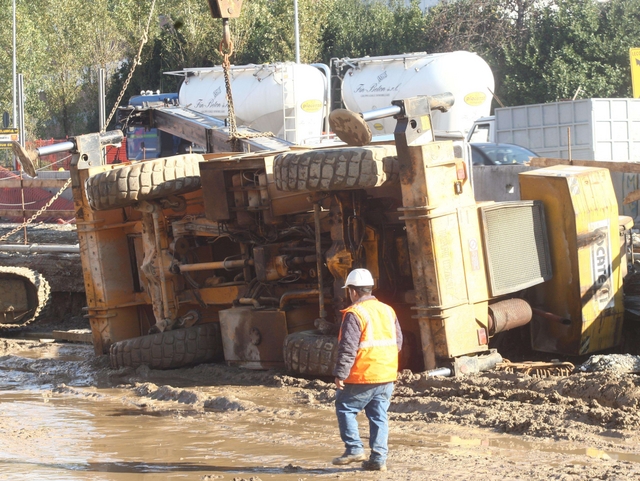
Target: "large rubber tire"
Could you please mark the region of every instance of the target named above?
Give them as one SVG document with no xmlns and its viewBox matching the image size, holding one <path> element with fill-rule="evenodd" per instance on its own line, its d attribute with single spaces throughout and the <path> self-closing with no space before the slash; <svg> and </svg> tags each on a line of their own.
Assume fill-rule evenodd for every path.
<svg viewBox="0 0 640 481">
<path fill-rule="evenodd" d="M 113 369 L 118 369 L 126 367 L 136 368 L 142 365 L 146 365 L 152 369 L 170 369 L 223 360 L 223 351 L 220 327 L 218 323 L 206 323 L 188 328 L 162 332 L 120 341 L 112 344 L 110 348 L 110 364 Z"/>
<path fill-rule="evenodd" d="M 302 331 L 286 336 L 284 343 L 284 358 L 287 371 L 301 375 L 320 376 L 332 376 L 337 359 L 338 345 L 338 338 L 335 336 L 321 334 L 317 331 Z"/>
<path fill-rule="evenodd" d="M 197 154 L 186 154 L 164 158 L 160 158 L 127 165 L 97 174 L 88 178 L 85 185 L 86 195 L 91 208 L 95 210 L 105 210 L 129 206 L 143 200 L 150 200 L 193 191 L 198 189 L 201 185 L 199 167 L 199 162 L 204 160 L 202 156 Z"/>
<path fill-rule="evenodd" d="M 399 180 L 399 168 L 395 146 L 385 145 L 315 150 L 288 153 L 277 156 L 274 162 L 274 178 L 277 189 L 284 191 L 302 191 L 363 189 L 380 186 L 385 183 L 393 183 Z"/>
<path fill-rule="evenodd" d="M 36 271 L 27 268 L 19 267 L 0 267 L 0 279 L 17 279 L 23 282 L 27 292 L 28 306 L 30 312 L 18 322 L 14 323 L 0 323 L 0 330 L 13 330 L 22 328 L 35 321 L 45 313 L 51 298 L 51 290 L 48 282 L 43 275 Z M 8 297 L 6 293 L 0 292 L 0 295 Z"/>
</svg>

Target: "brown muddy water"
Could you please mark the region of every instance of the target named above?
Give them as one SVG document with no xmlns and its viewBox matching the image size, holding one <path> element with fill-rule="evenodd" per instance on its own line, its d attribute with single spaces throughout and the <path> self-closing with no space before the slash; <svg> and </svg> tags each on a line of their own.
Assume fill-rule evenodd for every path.
<svg viewBox="0 0 640 481">
<path fill-rule="evenodd" d="M 89 346 L 25 343 L 0 349 L 0 385 L 0 480 L 155 480 L 176 479 L 199 480 L 297 480 L 317 479 L 364 480 L 389 479 L 481 479 L 485 480 L 512 479 L 640 479 L 640 453 L 634 433 L 603 428 L 598 436 L 575 440 L 514 435 L 476 426 L 473 418 L 467 423 L 437 423 L 408 417 L 401 405 L 392 406 L 391 420 L 389 473 L 362 473 L 355 464 L 346 468 L 331 466 L 330 459 L 342 452 L 331 401 L 332 393 L 327 384 L 311 382 L 312 389 L 297 386 L 309 381 L 264 383 L 259 374 L 239 374 L 225 367 L 205 367 L 162 373 L 156 371 L 110 372 L 104 359 L 95 359 Z M 361 419 L 362 434 L 366 436 L 365 418 Z M 474 411 L 472 416 L 480 421 L 481 414 Z"/>
</svg>

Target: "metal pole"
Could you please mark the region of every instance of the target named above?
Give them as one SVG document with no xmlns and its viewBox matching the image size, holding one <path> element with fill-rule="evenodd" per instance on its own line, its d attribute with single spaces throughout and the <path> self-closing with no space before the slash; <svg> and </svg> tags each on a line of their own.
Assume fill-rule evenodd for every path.
<svg viewBox="0 0 640 481">
<path fill-rule="evenodd" d="M 296 63 L 300 64 L 300 47 L 299 28 L 298 5 L 298 1 L 294 0 L 294 19 L 295 39 L 295 43 Z"/>
<path fill-rule="evenodd" d="M 13 94 L 13 127 L 16 128 L 18 127 L 17 122 L 17 101 L 16 78 L 16 0 L 13 0 L 12 6 L 13 8 L 13 68 L 12 72 Z M 13 166 L 14 170 L 17 170 L 17 157 L 14 153 L 13 160 Z"/>
<path fill-rule="evenodd" d="M 26 221 L 25 203 L 24 198 L 23 174 L 23 171 L 21 168 L 20 173 L 20 184 L 21 200 L 21 204 L 23 216 L 24 232 L 24 245 L 28 244 L 27 228 Z"/>
<path fill-rule="evenodd" d="M 231 269 L 245 267 L 250 265 L 254 265 L 254 261 L 251 259 L 243 259 L 239 260 L 230 260 L 207 262 L 192 264 L 181 264 L 178 266 L 180 272 L 188 272 L 208 270 L 219 269 Z"/>
<path fill-rule="evenodd" d="M 99 72 L 99 80 L 98 84 L 99 90 L 99 131 L 103 133 L 106 129 L 106 89 L 106 69 L 100 67 Z"/>
<path fill-rule="evenodd" d="M 317 276 L 319 296 L 319 316 L 322 320 L 326 318 L 326 314 L 324 300 L 322 266 L 321 235 L 321 230 L 320 213 L 321 209 L 320 202 L 314 203 L 314 218 L 315 230 L 316 252 L 317 272 Z"/>
<path fill-rule="evenodd" d="M 392 105 L 394 106 L 383 107 L 378 109 L 365 112 L 361 113 L 363 120 L 368 121 L 380 119 L 393 116 L 402 113 L 402 108 L 398 106 Z"/>
<path fill-rule="evenodd" d="M 24 148 L 26 139 L 25 136 L 24 108 L 25 101 L 24 96 L 24 81 L 23 74 L 18 74 L 17 77 L 18 101 L 18 114 L 19 122 L 18 126 L 19 132 L 19 142 Z"/>
<path fill-rule="evenodd" d="M 70 141 L 62 142 L 48 146 L 45 146 L 37 148 L 36 151 L 39 157 L 41 157 L 57 153 L 63 152 L 67 152 L 72 150 L 76 147 L 74 142 Z"/>
<path fill-rule="evenodd" d="M 79 244 L 68 245 L 60 244 L 46 244 L 42 245 L 36 244 L 25 245 L 17 244 L 0 244 L 0 252 L 15 252 L 34 253 L 45 252 L 68 253 L 80 253 Z"/>
<path fill-rule="evenodd" d="M 325 92 L 324 107 L 325 109 L 323 133 L 327 134 L 330 132 L 329 115 L 331 111 L 332 105 L 331 78 L 331 71 L 329 67 L 325 64 L 319 63 L 313 63 L 312 66 L 317 68 L 324 72 L 326 85 Z"/>
</svg>

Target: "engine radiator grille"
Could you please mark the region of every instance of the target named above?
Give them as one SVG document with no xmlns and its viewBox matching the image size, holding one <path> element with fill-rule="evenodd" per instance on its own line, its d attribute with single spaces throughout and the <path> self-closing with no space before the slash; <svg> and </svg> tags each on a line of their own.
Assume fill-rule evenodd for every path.
<svg viewBox="0 0 640 481">
<path fill-rule="evenodd" d="M 487 262 L 487 272 L 491 297 L 512 293 L 548 280 L 552 277 L 552 271 L 549 244 L 547 235 L 543 204 L 539 201 L 515 201 L 487 205 L 480 208 L 484 239 L 484 249 Z"/>
</svg>

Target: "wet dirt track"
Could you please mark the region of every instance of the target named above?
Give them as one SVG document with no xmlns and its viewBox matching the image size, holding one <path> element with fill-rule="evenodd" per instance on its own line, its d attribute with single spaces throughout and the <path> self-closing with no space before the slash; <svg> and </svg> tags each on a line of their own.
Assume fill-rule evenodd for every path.
<svg viewBox="0 0 640 481">
<path fill-rule="evenodd" d="M 355 466 L 345 469 L 332 466 L 329 460 L 342 452 L 333 411 L 334 388 L 325 382 L 295 378 L 280 372 L 251 372 L 218 365 L 205 365 L 168 372 L 152 371 L 147 369 L 110 371 L 106 358 L 95 358 L 91 346 L 0 339 L 0 480 L 162 480 L 166 479 L 279 480 L 333 479 L 349 480 L 496 480 L 500 479 L 623 480 L 640 478 L 640 446 L 638 442 L 640 383 L 635 375 L 585 374 L 540 380 L 520 375 L 488 374 L 463 380 L 425 379 L 419 375 L 405 374 L 398 384 L 391 408 L 390 455 L 388 473 L 364 473 Z"/>
</svg>

